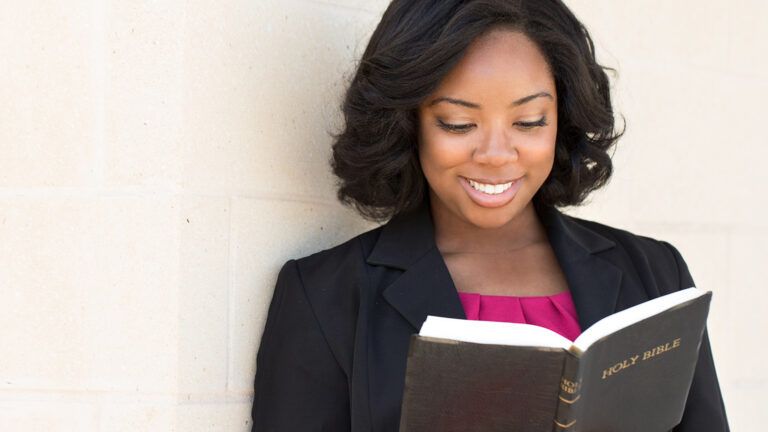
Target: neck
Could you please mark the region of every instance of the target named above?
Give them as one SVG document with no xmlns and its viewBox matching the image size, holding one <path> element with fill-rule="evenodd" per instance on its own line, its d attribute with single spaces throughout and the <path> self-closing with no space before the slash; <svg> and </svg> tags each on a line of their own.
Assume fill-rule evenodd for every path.
<svg viewBox="0 0 768 432">
<path fill-rule="evenodd" d="M 434 197 L 430 197 L 432 218 L 434 224 L 436 245 L 443 254 L 497 254 L 510 253 L 538 243 L 547 241 L 546 231 L 537 214 L 531 202 L 518 214 L 505 224 L 494 228 L 486 228 L 475 225 L 444 206 L 442 202 Z"/>
</svg>

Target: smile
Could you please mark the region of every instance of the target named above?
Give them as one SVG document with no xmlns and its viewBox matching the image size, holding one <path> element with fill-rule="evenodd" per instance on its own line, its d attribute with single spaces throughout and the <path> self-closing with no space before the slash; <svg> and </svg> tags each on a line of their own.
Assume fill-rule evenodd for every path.
<svg viewBox="0 0 768 432">
<path fill-rule="evenodd" d="M 502 193 L 508 189 L 512 186 L 513 182 L 511 182 L 500 184 L 487 184 L 468 179 L 469 184 L 476 190 L 489 194 L 493 195 Z"/>
<path fill-rule="evenodd" d="M 478 206 L 489 208 L 494 208 L 504 206 L 513 200 L 521 186 L 523 182 L 523 177 L 514 180 L 501 183 L 485 183 L 459 176 L 459 180 L 463 188 L 471 200 Z"/>
</svg>

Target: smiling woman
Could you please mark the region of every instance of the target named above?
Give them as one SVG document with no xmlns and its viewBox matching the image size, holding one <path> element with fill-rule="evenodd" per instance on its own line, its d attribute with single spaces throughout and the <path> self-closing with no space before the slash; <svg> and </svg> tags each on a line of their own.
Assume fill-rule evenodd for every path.
<svg viewBox="0 0 768 432">
<path fill-rule="evenodd" d="M 546 129 L 554 138 L 554 158 L 549 175 L 530 200 L 535 208 L 581 204 L 591 192 L 606 184 L 612 173 L 612 164 L 608 152 L 624 132 L 615 130 L 606 68 L 597 63 L 590 34 L 560 1 L 522 1 L 420 2 L 416 5 L 403 6 L 396 1 L 391 4 L 373 35 L 348 90 L 342 108 L 346 121 L 346 127 L 337 135 L 331 165 L 340 180 L 338 199 L 356 208 L 367 219 L 383 221 L 396 214 L 406 213 L 418 207 L 429 192 L 418 152 L 420 145 L 437 126 L 446 132 L 471 135 L 477 143 L 477 133 L 489 139 L 493 130 L 487 119 L 502 105 L 508 114 L 520 117 L 504 124 L 539 138 L 538 129 Z M 547 105 L 550 109 L 550 114 L 537 116 L 530 111 Z M 409 26 L 408 19 L 418 19 L 431 25 Z M 500 173 L 473 173 L 479 177 L 496 178 Z M 485 117 L 484 122 L 468 120 L 468 114 Z M 486 102 L 469 97 L 470 92 L 477 94 L 476 98 L 495 96 Z M 504 54 L 496 59 L 493 50 Z"/>
<path fill-rule="evenodd" d="M 441 82 L 432 97 L 428 97 L 419 109 L 420 134 L 419 139 L 420 164 L 428 183 L 433 212 L 442 212 L 447 217 L 455 215 L 469 226 L 481 228 L 497 228 L 513 220 L 530 225 L 524 220 L 535 217 L 532 199 L 550 174 L 554 162 L 557 132 L 557 93 L 554 78 L 546 59 L 534 43 L 523 33 L 505 30 L 495 30 L 475 40 L 461 60 Z"/>
<path fill-rule="evenodd" d="M 597 63 L 590 34 L 560 0 L 395 0 L 390 4 L 370 40 L 342 103 L 345 126 L 335 137 L 331 166 L 339 179 L 338 197 L 366 218 L 387 223 L 332 248 L 285 263 L 279 274 L 258 354 L 253 409 L 254 431 L 398 431 L 410 335 L 418 332 L 427 315 L 531 323 L 574 337 L 603 317 L 658 296 L 695 285 L 681 254 L 669 243 L 563 214 L 557 207 L 578 205 L 610 179 L 613 167 L 608 152 L 623 133 L 615 129 L 606 68 Z M 727 432 L 728 425 L 706 330 L 684 412 L 675 432 Z"/>
</svg>

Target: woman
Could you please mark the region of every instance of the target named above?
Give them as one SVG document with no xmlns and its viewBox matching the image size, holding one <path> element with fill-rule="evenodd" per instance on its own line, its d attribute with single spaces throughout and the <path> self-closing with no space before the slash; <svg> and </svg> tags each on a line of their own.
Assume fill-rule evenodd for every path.
<svg viewBox="0 0 768 432">
<path fill-rule="evenodd" d="M 590 34 L 560 0 L 394 0 L 373 34 L 342 104 L 346 125 L 334 142 L 332 166 L 340 181 L 338 197 L 370 219 L 389 222 L 328 250 L 285 263 L 279 274 L 258 354 L 253 411 L 254 431 L 398 431 L 409 336 L 418 332 L 427 314 L 459 318 L 523 321 L 552 328 L 572 339 L 600 318 L 671 291 L 695 286 L 684 260 L 671 244 L 562 214 L 556 207 L 581 204 L 589 193 L 606 184 L 613 170 L 608 151 L 622 134 L 615 131 L 607 77 L 603 67 L 596 63 Z M 683 418 L 674 431 L 729 431 L 706 330 Z M 491 309 L 505 303 L 495 317 L 478 313 L 482 301 Z"/>
</svg>

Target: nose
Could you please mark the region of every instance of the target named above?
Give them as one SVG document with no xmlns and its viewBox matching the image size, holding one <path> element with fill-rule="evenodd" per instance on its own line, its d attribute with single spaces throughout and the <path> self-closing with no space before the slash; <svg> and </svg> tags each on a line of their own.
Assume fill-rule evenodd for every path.
<svg viewBox="0 0 768 432">
<path fill-rule="evenodd" d="M 512 135 L 507 128 L 497 126 L 489 129 L 473 151 L 473 158 L 477 163 L 495 166 L 501 166 L 517 160 L 519 155 Z"/>
</svg>

